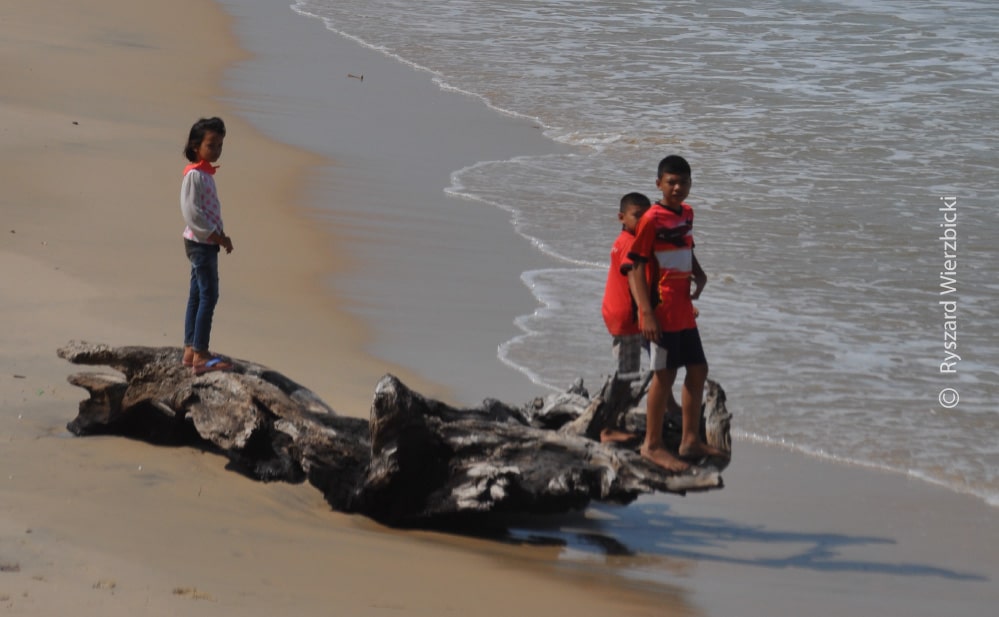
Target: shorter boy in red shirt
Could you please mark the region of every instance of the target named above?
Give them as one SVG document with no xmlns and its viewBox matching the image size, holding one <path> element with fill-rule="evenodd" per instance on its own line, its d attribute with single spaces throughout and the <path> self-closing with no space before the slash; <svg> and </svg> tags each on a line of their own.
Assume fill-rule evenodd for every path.
<svg viewBox="0 0 999 617">
<path fill-rule="evenodd" d="M 630 193 L 623 196 L 620 201 L 618 219 L 622 224 L 621 232 L 613 244 L 610 254 L 610 265 L 602 303 L 602 314 L 606 327 L 613 338 L 612 347 L 614 356 L 617 360 L 616 378 L 629 381 L 639 378 L 641 374 L 641 355 L 643 349 L 648 350 L 649 342 L 642 336 L 637 319 L 637 308 L 629 288 L 628 275 L 633 265 L 627 254 L 634 239 L 634 233 L 642 216 L 651 205 L 650 198 L 640 193 Z"/>
<path fill-rule="evenodd" d="M 643 350 L 649 351 L 649 342 L 643 335 L 639 326 L 637 308 L 629 286 L 628 275 L 634 265 L 628 256 L 639 221 L 652 204 L 645 194 L 635 192 L 624 195 L 620 201 L 618 219 L 623 227 L 611 249 L 609 270 L 602 303 L 602 313 L 605 324 L 612 337 L 612 351 L 617 363 L 617 370 L 613 378 L 629 384 L 641 378 L 641 358 Z M 601 442 L 628 443 L 636 439 L 636 435 L 614 428 L 602 428 L 600 436 Z M 667 404 L 668 413 L 680 414 L 680 406 L 670 394 Z"/>
</svg>

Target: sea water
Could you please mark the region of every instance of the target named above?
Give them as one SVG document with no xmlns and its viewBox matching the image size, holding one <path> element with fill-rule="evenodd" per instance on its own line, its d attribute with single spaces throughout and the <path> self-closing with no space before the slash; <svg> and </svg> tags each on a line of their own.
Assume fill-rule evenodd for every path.
<svg viewBox="0 0 999 617">
<path fill-rule="evenodd" d="M 447 194 L 508 210 L 513 227 L 561 266 L 521 276 L 538 300 L 538 310 L 517 320 L 521 334 L 498 348 L 499 357 L 538 383 L 562 389 L 576 376 L 606 374 L 608 346 L 599 308 L 619 196 L 637 190 L 655 198 L 655 166 L 663 155 L 680 152 L 693 164 L 696 253 L 710 280 L 699 302 L 699 325 L 713 375 L 729 393 L 738 437 L 776 444 L 824 457 L 903 472 L 999 503 L 999 323 L 993 306 L 999 295 L 996 272 L 998 135 L 999 5 L 991 1 L 852 0 L 686 1 L 357 0 L 297 0 L 291 7 L 303 16 L 323 19 L 329 30 L 426 72 L 442 87 L 477 97 L 498 112 L 532 118 L 552 140 L 575 146 L 566 154 L 469 163 L 454 172 Z"/>
</svg>

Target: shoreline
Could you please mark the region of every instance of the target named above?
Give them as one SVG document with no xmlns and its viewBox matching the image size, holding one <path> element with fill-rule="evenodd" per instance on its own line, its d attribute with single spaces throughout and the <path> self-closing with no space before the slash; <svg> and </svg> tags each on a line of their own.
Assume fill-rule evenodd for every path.
<svg viewBox="0 0 999 617">
<path fill-rule="evenodd" d="M 341 268 L 326 280 L 333 297 L 343 298 L 348 313 L 369 325 L 371 336 L 364 350 L 387 363 L 405 366 L 433 384 L 443 385 L 446 399 L 473 406 L 488 397 L 520 404 L 550 392 L 500 360 L 496 348 L 521 332 L 514 319 L 539 309 L 537 301 L 520 277 L 522 272 L 553 267 L 554 262 L 513 230 L 509 213 L 489 204 L 447 195 L 452 173 L 476 162 L 565 151 L 529 120 L 498 113 L 470 95 L 441 90 L 430 74 L 329 31 L 322 21 L 267 2 L 219 0 L 238 16 L 235 29 L 256 60 L 236 64 L 224 82 L 238 102 L 242 114 L 272 137 L 336 160 L 336 165 L 318 169 L 307 196 L 310 216 L 335 237 L 341 227 L 350 231 L 335 240 L 357 267 Z M 349 77 L 364 74 L 363 82 Z"/>
<path fill-rule="evenodd" d="M 63 428 L 84 394 L 64 381 L 76 368 L 56 358 L 54 349 L 74 337 L 119 344 L 176 345 L 187 287 L 177 205 L 183 136 L 193 120 L 218 109 L 231 129 L 217 182 L 236 253 L 222 259 L 222 291 L 215 334 L 218 351 L 263 362 L 310 388 L 343 414 L 364 415 L 376 378 L 390 368 L 428 394 L 468 399 L 491 394 L 518 403 L 520 373 L 495 374 L 489 341 L 513 328 L 508 316 L 535 302 L 519 280 L 518 259 L 536 260 L 511 241 L 505 215 L 485 208 L 459 211 L 454 200 L 425 215 L 392 203 L 398 188 L 374 157 L 382 140 L 357 149 L 349 138 L 334 161 L 276 142 L 228 109 L 225 66 L 248 57 L 226 33 L 236 20 L 206 0 L 157 1 L 141 8 L 121 0 L 99 0 L 84 10 L 68 0 L 56 0 L 55 9 L 25 4 L 14 12 L 18 34 L 0 45 L 16 72 L 0 112 L 5 141 L 0 148 L 12 182 L 0 196 L 11 227 L 4 235 L 1 314 L 11 326 L 3 337 L 0 401 L 0 565 L 18 567 L 0 573 L 0 603 L 15 615 L 53 615 L 84 609 L 109 615 L 220 615 L 309 614 L 334 608 L 353 615 L 462 613 L 490 617 L 515 611 L 581 615 L 771 615 L 860 613 L 891 615 L 983 614 L 999 600 L 997 558 L 990 550 L 999 539 L 996 511 L 982 502 L 886 472 L 833 463 L 763 445 L 737 442 L 723 491 L 680 498 L 653 495 L 625 508 L 598 506 L 583 515 L 532 521 L 528 535 L 570 537 L 566 544 L 515 544 L 432 532 L 395 530 L 332 511 L 310 487 L 256 483 L 226 469 L 224 459 L 198 450 L 159 447 L 117 438 L 72 439 Z M 400 251 L 419 269 L 450 267 L 454 260 L 444 223 L 465 227 L 477 243 L 493 238 L 488 263 L 471 268 L 464 285 L 475 295 L 477 278 L 487 272 L 499 275 L 497 312 L 458 318 L 459 330 L 438 323 L 432 293 L 412 305 L 417 358 L 371 341 L 363 313 L 377 326 L 393 316 L 382 275 L 402 276 L 390 255 L 376 264 L 355 248 L 402 236 Z M 530 130 L 505 135 L 512 121 L 471 112 L 504 148 L 518 149 Z M 331 195 L 378 198 L 378 213 L 394 224 L 372 226 L 370 203 L 352 199 L 330 212 L 318 207 Z M 328 281 L 332 266 L 372 285 L 356 293 Z M 214 52 L 210 67 L 176 40 L 180 30 Z M 322 27 L 289 11 L 294 34 Z M 465 374 L 454 372 L 450 341 L 460 344 Z M 406 102 L 426 108 L 423 85 Z M 423 195 L 438 191 L 436 176 L 418 188 Z M 122 184 L 122 195 L 108 195 L 108 178 Z M 453 297 L 455 312 L 480 308 Z M 393 82 L 403 90 L 413 85 L 393 70 Z M 420 282 L 436 293 L 448 290 L 433 280 Z M 311 35 L 289 40 L 326 46 Z M 402 359 L 394 368 L 380 354 Z M 417 285 L 396 288 L 417 295 Z"/>
</svg>

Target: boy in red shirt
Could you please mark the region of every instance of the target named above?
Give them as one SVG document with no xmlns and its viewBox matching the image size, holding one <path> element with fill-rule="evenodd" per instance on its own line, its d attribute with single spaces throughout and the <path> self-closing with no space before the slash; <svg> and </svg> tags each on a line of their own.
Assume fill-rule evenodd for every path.
<svg viewBox="0 0 999 617">
<path fill-rule="evenodd" d="M 682 471 L 688 468 L 687 460 L 697 460 L 710 456 L 728 457 L 724 452 L 703 442 L 700 436 L 701 405 L 708 368 L 696 324 L 692 300 L 698 299 L 707 279 L 693 252 L 693 210 L 685 201 L 692 185 L 690 164 L 680 156 L 672 155 L 663 159 L 658 166 L 656 185 L 662 193 L 662 199 L 652 206 L 639 223 L 628 256 L 634 265 L 628 276 L 631 290 L 638 308 L 639 326 L 644 337 L 651 342 L 650 362 L 654 374 L 647 398 L 647 427 L 645 440 L 640 451 L 643 457 L 671 471 Z M 679 367 L 687 369 L 681 396 L 682 432 L 678 459 L 665 449 L 662 438 L 664 416 Z"/>
<path fill-rule="evenodd" d="M 602 303 L 602 315 L 606 326 L 613 339 L 613 353 L 618 362 L 617 377 L 623 380 L 632 381 L 640 376 L 640 365 L 642 349 L 648 349 L 648 345 L 641 333 L 637 319 L 637 310 L 629 288 L 628 277 L 632 264 L 627 255 L 633 241 L 638 222 L 651 205 L 649 198 L 641 193 L 629 193 L 621 198 L 618 216 L 622 228 L 610 251 L 610 265 Z"/>
<path fill-rule="evenodd" d="M 617 363 L 617 368 L 613 379 L 629 383 L 641 378 L 641 356 L 643 349 L 648 351 L 649 343 L 643 336 L 638 325 L 637 310 L 629 288 L 628 275 L 633 265 L 627 255 L 633 241 L 635 231 L 642 216 L 652 206 L 649 198 L 643 194 L 635 192 L 624 195 L 620 200 L 618 218 L 622 225 L 621 231 L 613 245 L 610 254 L 610 264 L 602 304 L 602 315 L 608 331 L 612 336 L 612 350 Z M 635 435 L 615 428 L 602 428 L 600 435 L 601 442 L 628 442 L 635 439 Z"/>
</svg>

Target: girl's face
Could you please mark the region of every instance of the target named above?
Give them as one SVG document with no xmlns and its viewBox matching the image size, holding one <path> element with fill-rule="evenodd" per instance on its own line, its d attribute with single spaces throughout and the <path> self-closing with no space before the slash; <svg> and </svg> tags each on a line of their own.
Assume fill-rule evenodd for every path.
<svg viewBox="0 0 999 617">
<path fill-rule="evenodd" d="M 221 155 L 223 146 L 224 136 L 212 131 L 207 131 L 203 139 L 196 152 L 198 159 L 211 163 L 217 162 Z"/>
</svg>

